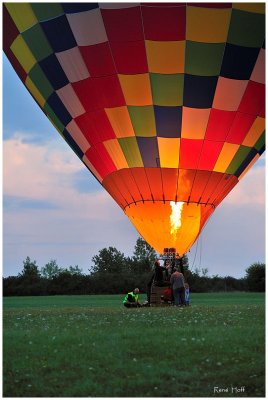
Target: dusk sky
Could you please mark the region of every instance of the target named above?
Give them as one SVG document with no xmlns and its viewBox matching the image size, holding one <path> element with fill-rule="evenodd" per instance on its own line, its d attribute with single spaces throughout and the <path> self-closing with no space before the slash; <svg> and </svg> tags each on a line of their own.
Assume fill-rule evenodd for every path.
<svg viewBox="0 0 268 400">
<path fill-rule="evenodd" d="M 16 275 L 22 270 L 24 260 L 28 255 L 41 269 L 50 259 L 55 259 L 60 267 L 67 267 L 77 265 L 86 273 L 92 264 L 91 259 L 104 247 L 114 246 L 126 255 L 132 256 L 138 233 L 120 208 L 81 162 L 43 113 L 18 78 L 6 57 L 3 56 L 3 222 L 3 276 Z M 205 227 L 197 243 L 188 254 L 191 269 L 207 267 L 209 275 L 244 277 L 245 269 L 253 263 L 265 261 L 265 153 L 216 210 Z"/>
</svg>

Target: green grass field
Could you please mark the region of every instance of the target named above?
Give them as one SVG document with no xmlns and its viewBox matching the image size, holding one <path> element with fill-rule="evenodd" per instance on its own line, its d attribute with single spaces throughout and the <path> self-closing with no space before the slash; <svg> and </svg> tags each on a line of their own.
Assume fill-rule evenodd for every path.
<svg viewBox="0 0 268 400">
<path fill-rule="evenodd" d="M 183 309 L 174 307 L 125 309 L 122 304 L 123 295 L 91 296 L 15 297 L 3 298 L 3 397 L 265 397 L 265 329 L 264 294 L 250 293 L 218 293 L 216 294 L 191 294 L 191 306 Z"/>
</svg>

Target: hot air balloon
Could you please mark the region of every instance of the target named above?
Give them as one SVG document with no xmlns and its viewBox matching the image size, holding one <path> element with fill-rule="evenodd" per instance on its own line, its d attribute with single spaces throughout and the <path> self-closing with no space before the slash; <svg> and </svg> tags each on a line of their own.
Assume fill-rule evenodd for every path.
<svg viewBox="0 0 268 400">
<path fill-rule="evenodd" d="M 5 3 L 3 7 L 4 51 L 22 82 L 60 134 L 90 171 L 115 200 L 145 240 L 159 252 L 166 248 L 174 248 L 181 255 L 185 254 L 192 246 L 212 213 L 264 151 L 265 141 L 264 131 L 265 87 L 264 67 L 265 3 Z"/>
</svg>

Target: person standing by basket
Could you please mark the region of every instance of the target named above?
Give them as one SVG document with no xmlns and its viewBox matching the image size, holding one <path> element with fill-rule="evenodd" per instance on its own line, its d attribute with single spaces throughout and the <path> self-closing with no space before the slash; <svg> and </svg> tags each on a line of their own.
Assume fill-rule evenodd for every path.
<svg viewBox="0 0 268 400">
<path fill-rule="evenodd" d="M 174 271 L 171 276 L 170 281 L 171 286 L 173 291 L 174 301 L 174 305 L 177 306 L 186 306 L 185 297 L 184 277 L 182 273 L 178 271 L 178 268 L 174 268 Z"/>
<path fill-rule="evenodd" d="M 185 282 L 185 286 L 184 284 L 185 290 L 185 300 L 186 306 L 189 306 L 190 304 L 190 291 L 189 284 Z"/>
</svg>

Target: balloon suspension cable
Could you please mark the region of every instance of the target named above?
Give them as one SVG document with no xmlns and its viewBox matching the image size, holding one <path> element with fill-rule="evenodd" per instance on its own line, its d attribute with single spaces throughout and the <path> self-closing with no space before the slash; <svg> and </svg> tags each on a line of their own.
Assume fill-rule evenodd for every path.
<svg viewBox="0 0 268 400">
<path fill-rule="evenodd" d="M 201 268 L 202 254 L 202 235 L 201 233 L 200 240 L 200 248 L 199 253 L 200 251 L 199 264 L 199 270 Z"/>
<path fill-rule="evenodd" d="M 198 249 L 200 236 L 199 236 L 196 243 L 196 246 L 194 258 L 192 265 L 192 269 L 191 267 L 192 271 L 195 265 L 195 263 L 197 252 Z"/>
<path fill-rule="evenodd" d="M 192 270 L 194 269 L 197 256 L 198 251 L 199 249 L 199 262 L 196 267 L 198 271 L 201 267 L 202 257 L 202 232 L 199 236 L 196 243 L 196 248 L 194 258 L 191 269 Z"/>
</svg>

